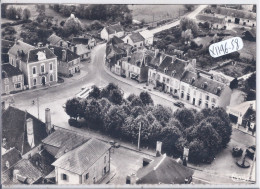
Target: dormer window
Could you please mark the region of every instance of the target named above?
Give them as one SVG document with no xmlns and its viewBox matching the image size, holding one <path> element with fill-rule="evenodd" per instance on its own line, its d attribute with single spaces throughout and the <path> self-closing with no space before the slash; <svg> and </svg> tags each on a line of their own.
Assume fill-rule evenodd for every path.
<svg viewBox="0 0 260 189">
<path fill-rule="evenodd" d="M 172 72 L 172 76 L 173 76 L 177 73 L 176 72 L 174 69 Z"/>
<path fill-rule="evenodd" d="M 169 68 L 164 68 L 164 73 L 167 73 L 168 69 Z"/>
<path fill-rule="evenodd" d="M 9 161 L 5 161 L 7 162 L 5 164 L 8 169 L 9 169 L 10 166 Z"/>
<path fill-rule="evenodd" d="M 37 54 L 38 59 L 39 61 L 47 59 L 46 58 L 46 53 L 42 51 L 39 51 Z"/>
</svg>

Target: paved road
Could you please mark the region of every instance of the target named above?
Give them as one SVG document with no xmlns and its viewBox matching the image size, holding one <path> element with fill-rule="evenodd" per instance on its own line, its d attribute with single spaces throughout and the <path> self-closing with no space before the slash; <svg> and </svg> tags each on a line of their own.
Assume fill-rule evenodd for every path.
<svg viewBox="0 0 260 189">
<path fill-rule="evenodd" d="M 180 24 L 180 20 L 178 20 L 178 21 L 164 25 L 160 27 L 158 27 L 149 31 L 154 34 L 161 32 L 161 31 L 169 29 L 176 26 Z M 195 18 L 197 15 L 198 14 L 209 5 L 199 5 L 196 9 L 187 15 L 187 17 L 191 18 Z"/>
</svg>

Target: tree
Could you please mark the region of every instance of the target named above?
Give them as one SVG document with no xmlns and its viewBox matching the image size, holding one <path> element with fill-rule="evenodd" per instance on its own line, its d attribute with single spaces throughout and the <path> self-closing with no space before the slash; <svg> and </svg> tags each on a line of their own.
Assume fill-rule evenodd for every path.
<svg viewBox="0 0 260 189">
<path fill-rule="evenodd" d="M 102 98 L 99 100 L 98 101 L 100 104 L 101 105 L 103 114 L 106 115 L 112 105 L 110 101 L 106 98 Z"/>
<path fill-rule="evenodd" d="M 95 99 L 91 99 L 86 107 L 84 116 L 85 120 L 89 121 L 89 122 L 93 123 L 98 127 L 102 125 L 100 125 L 102 122 L 103 118 L 102 107 L 99 102 Z"/>
<path fill-rule="evenodd" d="M 192 33 L 194 37 L 197 36 L 198 32 L 198 26 L 195 20 L 193 19 L 191 19 L 187 17 L 182 17 L 180 21 L 180 27 L 182 31 L 186 31 L 187 29 L 191 29 Z"/>
<path fill-rule="evenodd" d="M 65 111 L 69 116 L 76 119 L 76 121 L 79 115 L 80 108 L 81 108 L 79 100 L 76 98 L 71 99 L 67 100 L 66 104 Z"/>
<path fill-rule="evenodd" d="M 141 100 L 144 105 L 153 105 L 153 101 L 150 94 L 147 92 L 141 92 L 139 96 Z"/>
<path fill-rule="evenodd" d="M 89 94 L 88 98 L 92 98 L 99 99 L 100 97 L 101 91 L 95 84 L 92 88 L 92 90 Z"/>
<path fill-rule="evenodd" d="M 45 12 L 45 5 L 43 4 L 37 4 L 36 7 L 36 11 L 39 13 Z"/>
<path fill-rule="evenodd" d="M 187 30 L 182 32 L 182 38 L 186 39 L 184 40 L 186 41 L 190 41 L 193 37 L 191 29 L 187 29 Z"/>
<path fill-rule="evenodd" d="M 18 7 L 16 11 L 17 19 L 19 19 L 19 21 L 22 17 L 22 11 L 23 11 L 19 6 L 19 9 Z"/>
<path fill-rule="evenodd" d="M 110 92 L 109 99 L 110 101 L 115 104 L 120 105 L 122 103 L 123 99 L 123 95 L 119 89 L 114 89 Z"/>
<path fill-rule="evenodd" d="M 219 38 L 216 33 L 213 37 L 213 41 L 212 39 L 213 43 L 214 43 L 218 42 Z"/>
<path fill-rule="evenodd" d="M 142 101 L 139 96 L 137 96 L 133 98 L 130 104 L 132 107 L 137 106 L 141 106 L 142 108 L 143 104 Z"/>
<path fill-rule="evenodd" d="M 5 3 L 2 3 L 1 6 L 1 16 L 2 18 L 6 18 L 7 6 L 9 5 Z"/>
<path fill-rule="evenodd" d="M 193 141 L 189 143 L 189 161 L 196 163 L 198 163 L 202 162 L 203 159 L 207 159 L 208 154 L 207 150 L 204 145 L 203 141 L 196 139 L 194 140 Z"/>
<path fill-rule="evenodd" d="M 133 94 L 130 94 L 127 98 L 128 101 L 131 102 L 132 102 L 133 99 L 137 97 L 136 95 L 132 93 Z"/>
<path fill-rule="evenodd" d="M 30 10 L 26 8 L 23 10 L 23 18 L 22 16 L 23 20 L 29 20 L 29 19 L 31 16 Z"/>
<path fill-rule="evenodd" d="M 10 7 L 6 10 L 6 18 L 14 20 L 16 19 L 17 12 L 15 8 L 12 6 Z"/>
<path fill-rule="evenodd" d="M 181 124 L 178 120 L 174 118 L 170 118 L 170 119 L 166 126 L 169 127 L 174 127 L 175 126 L 182 131 L 183 131 L 183 128 Z"/>
<path fill-rule="evenodd" d="M 191 4 L 186 4 L 184 5 L 187 10 L 189 11 L 193 10 L 195 6 Z"/>
<path fill-rule="evenodd" d="M 79 19 L 77 18 L 73 15 L 71 15 L 65 22 L 63 28 L 67 34 L 78 34 L 82 29 L 82 25 Z"/>
<path fill-rule="evenodd" d="M 193 114 L 192 110 L 185 108 L 181 109 L 177 109 L 174 113 L 174 117 L 179 121 L 183 128 L 187 128 L 193 126 L 193 125 L 195 121 L 194 112 Z"/>
<path fill-rule="evenodd" d="M 144 115 L 145 113 L 143 108 L 139 106 L 135 106 L 135 108 L 134 106 L 131 112 L 131 115 L 135 118 L 139 116 L 140 115 Z"/>
<path fill-rule="evenodd" d="M 251 89 L 256 90 L 256 73 L 253 73 L 246 81 L 246 85 L 247 91 L 249 89 L 250 90 Z"/>
<path fill-rule="evenodd" d="M 162 124 L 163 127 L 167 125 L 166 124 L 170 121 L 169 120 L 172 116 L 172 112 L 170 108 L 162 106 L 163 105 L 156 105 L 153 110 L 152 112 L 155 117 L 160 124 Z"/>
<path fill-rule="evenodd" d="M 238 88 L 238 81 L 236 77 L 235 79 L 230 82 L 230 89 L 234 89 Z"/>
</svg>

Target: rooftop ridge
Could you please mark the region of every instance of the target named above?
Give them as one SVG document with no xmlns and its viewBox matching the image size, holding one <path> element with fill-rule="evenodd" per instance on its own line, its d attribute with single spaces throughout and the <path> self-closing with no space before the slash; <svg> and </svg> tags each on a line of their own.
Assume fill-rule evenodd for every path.
<svg viewBox="0 0 260 189">
<path fill-rule="evenodd" d="M 163 157 L 159 162 L 153 169 L 154 170 L 156 170 L 165 159 L 167 157 L 165 153 L 163 156 Z"/>
</svg>

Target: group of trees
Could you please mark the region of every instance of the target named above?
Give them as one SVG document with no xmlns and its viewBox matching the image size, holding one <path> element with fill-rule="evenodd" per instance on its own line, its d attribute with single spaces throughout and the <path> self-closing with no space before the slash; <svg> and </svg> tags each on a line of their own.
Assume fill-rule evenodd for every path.
<svg viewBox="0 0 260 189">
<path fill-rule="evenodd" d="M 82 18 L 92 20 L 109 21 L 107 20 L 115 21 L 119 21 L 123 24 L 128 24 L 132 23 L 132 15 L 127 5 L 113 5 L 97 4 L 87 5 L 83 4 L 76 6 L 72 6 L 57 4 L 53 5 L 53 10 L 60 13 L 65 16 L 69 16 L 73 12 L 78 18 Z"/>
<path fill-rule="evenodd" d="M 67 101 L 65 111 L 71 117 L 76 119 L 80 117 L 85 119 L 88 126 L 95 129 L 118 138 L 123 138 L 133 143 L 137 143 L 139 127 L 141 126 L 141 142 L 142 146 L 154 148 L 157 141 L 163 141 L 162 150 L 168 154 L 178 157 L 182 155 L 185 146 L 190 149 L 189 159 L 193 162 L 197 163 L 206 161 L 211 162 L 217 153 L 229 143 L 232 130 L 228 116 L 224 109 L 220 108 L 209 109 L 205 109 L 201 111 L 197 111 L 194 109 L 179 109 L 174 113 L 170 108 L 160 105 L 154 105 L 152 98 L 147 92 L 141 92 L 139 96 L 133 94 L 129 95 L 127 99 L 123 99 L 123 94 L 119 88 L 111 83 L 102 90 L 95 86 L 87 99 L 80 99 L 74 98 Z"/>
<path fill-rule="evenodd" d="M 22 10 L 22 8 L 18 7 L 20 8 L 15 8 L 14 6 L 10 6 L 7 4 L 2 4 L 1 7 L 1 14 L 2 18 L 5 18 L 13 20 L 21 20 L 21 19 L 25 20 L 29 20 L 29 19 L 31 15 L 30 10 L 26 8 Z"/>
</svg>

